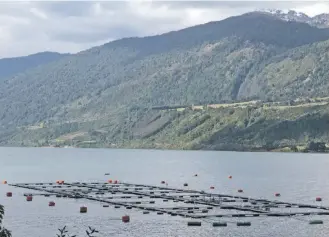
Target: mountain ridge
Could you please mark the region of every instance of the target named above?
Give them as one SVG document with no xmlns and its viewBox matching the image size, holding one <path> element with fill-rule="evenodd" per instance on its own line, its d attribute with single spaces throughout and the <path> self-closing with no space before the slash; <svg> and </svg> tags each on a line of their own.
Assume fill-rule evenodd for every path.
<svg viewBox="0 0 329 237">
<path fill-rule="evenodd" d="M 25 58 L 27 57 L 36 56 L 53 55 L 51 54 L 56 55 L 70 55 L 70 53 L 61 53 L 53 51 L 40 51 L 42 52 L 38 52 L 25 55 L 10 57 L 6 57 L 0 58 L 0 60 L 11 59 Z"/>
<path fill-rule="evenodd" d="M 25 56 L 17 57 L 11 57 L 1 58 L 0 61 L 0 79 L 2 79 L 13 76 L 16 74 L 25 72 L 26 70 L 30 69 L 49 63 L 53 62 L 60 59 L 61 58 L 69 55 L 71 54 L 62 54 L 55 52 L 51 52 L 45 51 L 47 52 L 41 52 Z"/>
<path fill-rule="evenodd" d="M 120 147 L 152 147 L 159 143 L 174 147 L 169 140 L 179 142 L 181 137 L 187 143 L 180 148 L 228 146 L 234 141 L 230 139 L 230 134 L 240 144 L 247 144 L 251 147 L 265 146 L 261 139 L 269 127 L 280 124 L 278 132 L 284 128 L 283 118 L 293 122 L 294 126 L 309 129 L 303 122 L 317 120 L 313 113 L 317 112 L 319 105 L 308 107 L 290 107 L 296 99 L 315 100 L 329 96 L 329 84 L 326 73 L 329 69 L 329 29 L 313 27 L 308 24 L 291 21 L 287 22 L 270 15 L 262 13 L 247 13 L 247 14 L 160 35 L 140 38 L 128 38 L 114 41 L 61 59 L 0 81 L 0 131 L 2 135 L 1 144 L 14 144 L 43 145 L 63 138 L 80 136 L 82 142 L 93 140 L 101 146 L 120 143 Z M 251 100 L 261 100 L 261 105 L 242 106 L 235 107 L 224 105 L 211 111 L 165 111 L 157 113 L 151 108 L 155 106 L 224 104 Z M 267 140 L 272 144 L 296 144 L 300 142 L 306 143 L 315 135 L 305 130 L 310 138 L 298 138 L 299 134 L 293 131 L 284 138 L 277 136 L 278 140 Z M 305 113 L 310 113 L 311 118 L 298 118 Z M 272 102 L 273 109 L 268 109 L 266 102 Z M 321 104 L 321 109 L 327 110 L 326 104 Z M 326 119 L 326 111 L 321 118 Z M 262 128 L 263 133 L 255 128 Z M 142 125 L 138 122 L 146 120 Z M 321 139 L 328 138 L 324 134 Z M 226 145 L 220 142 L 227 141 Z"/>
<path fill-rule="evenodd" d="M 312 26 L 314 26 L 320 28 L 328 28 L 329 26 L 329 14 L 327 13 L 322 13 L 311 17 L 306 14 L 302 12 L 298 12 L 294 10 L 289 10 L 269 9 L 264 9 L 262 10 L 255 11 L 264 13 L 269 14 L 285 21 L 292 21 L 306 23 Z"/>
</svg>

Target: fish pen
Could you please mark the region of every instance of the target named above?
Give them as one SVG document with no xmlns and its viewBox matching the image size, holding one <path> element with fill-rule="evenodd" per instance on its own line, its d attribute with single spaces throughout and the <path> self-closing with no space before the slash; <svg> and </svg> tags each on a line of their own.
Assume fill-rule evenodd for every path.
<svg viewBox="0 0 329 237">
<path fill-rule="evenodd" d="M 188 226 L 201 226 L 201 222 L 211 222 L 214 227 L 222 227 L 227 226 L 227 222 L 222 222 L 223 218 L 237 218 L 243 220 L 234 222 L 238 226 L 249 226 L 252 224 L 243 218 L 262 217 L 287 217 L 296 218 L 302 216 L 329 215 L 329 207 L 318 205 L 304 204 L 287 202 L 276 200 L 261 199 L 253 198 L 237 195 L 230 195 L 211 193 L 203 191 L 187 189 L 169 187 L 165 185 L 161 186 L 128 183 L 109 180 L 109 182 L 92 182 L 88 183 L 82 182 L 74 182 L 70 183 L 62 181 L 58 181 L 55 183 L 24 183 L 8 184 L 14 187 L 28 189 L 30 193 L 24 193 L 28 201 L 32 201 L 32 197 L 37 195 L 48 197 L 82 199 L 100 203 L 105 207 L 113 206 L 115 208 L 135 209 L 140 211 L 145 215 L 153 212 L 159 215 L 163 215 L 178 216 L 189 219 Z M 311 220 L 308 224 L 322 224 L 323 220 Z M 83 213 L 87 212 L 87 207 L 81 207 L 79 212 Z M 129 216 L 122 217 L 122 222 L 129 222 Z M 48 206 L 55 206 L 55 202 L 51 202 Z M 279 192 L 274 196 L 279 197 Z M 318 197 L 316 201 L 322 201 Z M 8 196 L 12 196 L 11 192 Z"/>
</svg>

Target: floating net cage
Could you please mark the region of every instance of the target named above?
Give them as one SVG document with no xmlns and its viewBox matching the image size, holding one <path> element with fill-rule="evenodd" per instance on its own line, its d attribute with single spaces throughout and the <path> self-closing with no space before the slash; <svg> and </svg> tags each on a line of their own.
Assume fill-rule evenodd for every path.
<svg viewBox="0 0 329 237">
<path fill-rule="evenodd" d="M 225 227 L 231 218 L 237 226 L 250 226 L 252 222 L 246 221 L 253 217 L 284 217 L 299 218 L 302 216 L 310 216 L 329 215 L 329 207 L 318 205 L 314 205 L 286 202 L 278 200 L 273 200 L 252 198 L 238 195 L 226 195 L 188 189 L 171 188 L 166 185 L 158 186 L 139 184 L 125 183 L 109 180 L 109 182 L 93 182 L 89 183 L 79 182 L 68 183 L 63 181 L 58 181 L 55 183 L 26 183 L 8 184 L 11 186 L 27 189 L 35 193 L 23 193 L 27 197 L 40 196 L 62 198 L 82 199 L 100 203 L 105 207 L 121 208 L 130 209 L 135 209 L 139 210 L 144 214 L 149 214 L 153 212 L 159 215 L 179 216 L 188 219 L 187 226 L 200 226 L 204 222 L 210 222 L 215 227 Z M 308 224 L 322 224 L 323 220 L 310 220 Z M 87 212 L 87 207 L 81 207 L 79 212 L 83 213 Z M 129 216 L 122 220 L 129 223 Z M 280 193 L 276 193 L 274 197 L 279 197 Z M 49 206 L 55 206 L 55 203 L 49 203 Z M 321 201 L 319 197 L 315 201 Z M 242 193 L 243 189 L 237 192 Z"/>
</svg>

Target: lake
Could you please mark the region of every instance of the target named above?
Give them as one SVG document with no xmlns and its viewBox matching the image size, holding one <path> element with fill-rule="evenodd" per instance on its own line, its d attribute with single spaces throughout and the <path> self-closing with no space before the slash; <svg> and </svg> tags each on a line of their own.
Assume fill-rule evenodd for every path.
<svg viewBox="0 0 329 237">
<path fill-rule="evenodd" d="M 244 189 L 244 196 L 273 199 L 311 204 L 315 204 L 315 197 L 322 197 L 322 205 L 329 206 L 329 156 L 325 154 L 250 153 L 199 151 L 126 150 L 98 149 L 17 148 L 0 148 L 0 180 L 6 180 L 10 183 L 23 182 L 53 182 L 57 180 L 64 180 L 68 182 L 106 181 L 110 178 L 126 182 L 160 185 L 161 180 L 166 180 L 169 186 L 183 188 L 183 183 L 188 182 L 189 188 L 209 191 L 210 185 L 215 187 L 214 193 L 237 194 L 238 189 Z M 290 218 L 265 217 L 261 218 L 246 218 L 253 224 L 249 227 L 238 227 L 230 222 L 227 228 L 213 228 L 210 223 L 203 223 L 201 227 L 187 227 L 187 219 L 165 215 L 159 216 L 154 213 L 143 215 L 139 210 L 131 210 L 108 208 L 103 208 L 101 204 L 89 201 L 35 196 L 32 202 L 26 202 L 23 194 L 31 191 L 0 184 L 0 203 L 5 206 L 5 214 L 4 225 L 13 232 L 13 237 L 56 237 L 57 229 L 67 224 L 70 231 L 83 237 L 85 227 L 90 226 L 97 228 L 100 232 L 100 236 L 118 236 L 122 237 L 139 236 L 200 236 L 204 237 L 217 236 L 247 237 L 254 236 L 270 237 L 275 236 L 303 237 L 316 236 L 329 236 L 329 218 L 325 216 Z M 131 222 L 126 224 L 116 219 L 127 213 L 131 216 Z M 324 225 L 308 225 L 310 219 L 324 220 Z M 88 205 L 88 214 L 79 214 L 80 205 Z M 51 200 L 56 200 L 56 208 L 49 208 L 47 203 Z M 9 191 L 13 191 L 13 198 L 7 198 L 5 194 Z M 282 193 L 280 198 L 273 197 L 276 192 Z M 110 172 L 110 176 L 103 175 Z M 234 177 L 228 180 L 229 175 Z M 193 176 L 198 173 L 198 177 Z"/>
</svg>

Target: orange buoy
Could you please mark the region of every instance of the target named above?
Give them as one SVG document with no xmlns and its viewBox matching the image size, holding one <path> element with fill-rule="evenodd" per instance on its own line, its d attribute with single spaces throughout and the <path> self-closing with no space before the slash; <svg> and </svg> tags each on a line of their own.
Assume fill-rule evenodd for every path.
<svg viewBox="0 0 329 237">
<path fill-rule="evenodd" d="M 113 182 L 111 178 L 110 180 L 109 178 L 108 183 L 112 183 Z"/>
<path fill-rule="evenodd" d="M 275 193 L 276 198 L 277 197 L 280 197 L 281 196 L 280 193 Z"/>
<path fill-rule="evenodd" d="M 26 201 L 32 201 L 33 200 L 33 196 L 29 195 L 31 196 L 27 196 L 26 199 Z"/>
<path fill-rule="evenodd" d="M 80 206 L 80 213 L 87 213 L 87 207 L 86 206 L 82 206 L 81 208 Z"/>
<path fill-rule="evenodd" d="M 55 202 L 54 201 L 50 201 L 48 205 L 48 206 L 52 207 L 55 206 Z"/>
<path fill-rule="evenodd" d="M 60 182 L 61 181 L 57 180 L 56 183 L 59 184 Z"/>
<path fill-rule="evenodd" d="M 238 192 L 241 193 L 244 191 L 241 189 L 239 189 Z"/>
<path fill-rule="evenodd" d="M 6 195 L 8 197 L 12 197 L 12 192 L 7 192 Z"/>
<path fill-rule="evenodd" d="M 4 179 L 3 184 L 7 184 L 7 181 L 5 180 Z"/>
<path fill-rule="evenodd" d="M 131 216 L 125 215 L 123 216 L 122 217 L 122 222 L 126 223 L 130 222 L 130 217 Z"/>
<path fill-rule="evenodd" d="M 165 181 L 161 181 L 161 184 L 165 184 L 166 182 Z"/>
<path fill-rule="evenodd" d="M 232 179 L 232 176 L 231 175 L 227 178 Z"/>
<path fill-rule="evenodd" d="M 215 187 L 213 186 L 211 186 L 210 189 L 215 189 Z"/>
<path fill-rule="evenodd" d="M 322 198 L 320 197 L 316 197 L 316 201 L 319 201 L 317 202 L 322 201 Z"/>
</svg>

